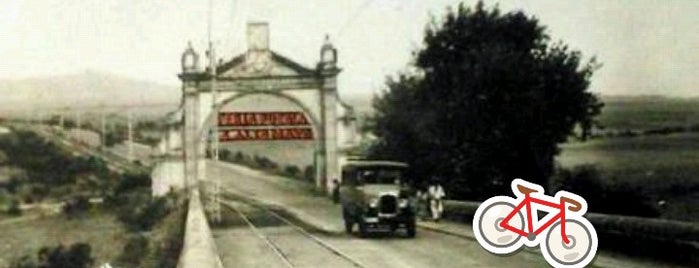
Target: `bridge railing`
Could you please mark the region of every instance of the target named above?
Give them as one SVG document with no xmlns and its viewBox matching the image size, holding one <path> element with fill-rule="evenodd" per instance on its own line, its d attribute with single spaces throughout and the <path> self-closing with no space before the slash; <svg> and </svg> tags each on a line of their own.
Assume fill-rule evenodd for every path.
<svg viewBox="0 0 699 268">
<path fill-rule="evenodd" d="M 177 268 L 222 268 L 223 266 L 215 245 L 211 231 L 206 218 L 200 197 L 199 191 L 195 188 L 190 195 L 185 231 L 184 243 Z"/>
<path fill-rule="evenodd" d="M 592 223 L 598 235 L 600 248 L 612 250 L 638 256 L 650 256 L 680 263 L 699 263 L 699 223 L 661 219 L 593 213 L 587 213 L 585 217 Z M 444 204 L 444 217 L 457 222 L 472 224 L 475 212 L 481 202 L 446 200 Z"/>
</svg>

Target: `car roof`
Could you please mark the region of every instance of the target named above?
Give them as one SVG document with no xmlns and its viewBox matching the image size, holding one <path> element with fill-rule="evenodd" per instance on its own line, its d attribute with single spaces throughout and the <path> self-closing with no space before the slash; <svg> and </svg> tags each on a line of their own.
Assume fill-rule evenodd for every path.
<svg viewBox="0 0 699 268">
<path fill-rule="evenodd" d="M 380 166 L 387 167 L 394 167 L 407 168 L 408 164 L 402 162 L 392 161 L 378 160 L 380 161 L 372 160 L 352 160 L 352 161 L 345 162 L 344 167 L 382 167 Z"/>
</svg>

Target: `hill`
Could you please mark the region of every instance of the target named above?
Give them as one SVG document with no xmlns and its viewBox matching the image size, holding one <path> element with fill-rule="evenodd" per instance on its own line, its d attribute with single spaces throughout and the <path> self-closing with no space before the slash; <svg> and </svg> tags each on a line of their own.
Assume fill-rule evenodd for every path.
<svg viewBox="0 0 699 268">
<path fill-rule="evenodd" d="M 48 109 L 53 109 L 65 107 L 93 107 L 102 105 L 109 106 L 138 105 L 148 106 L 154 109 L 158 106 L 163 113 L 176 108 L 181 94 L 177 86 L 168 86 L 146 81 L 141 81 L 101 72 L 90 70 L 83 73 L 59 76 L 4 80 L 0 80 L 0 111 L 6 114 L 14 114 L 30 109 L 35 110 L 39 108 Z"/>
<path fill-rule="evenodd" d="M 598 119 L 602 125 L 609 130 L 626 130 L 639 131 L 672 127 L 691 127 L 699 125 L 699 98 L 682 98 L 658 96 L 641 95 L 639 96 L 601 96 L 605 105 Z"/>
<path fill-rule="evenodd" d="M 601 124 L 605 129 L 615 131 L 622 131 L 626 130 L 639 131 L 658 129 L 669 127 L 691 127 L 699 124 L 699 97 L 684 98 L 655 95 L 602 95 L 601 98 L 605 104 L 598 118 Z M 373 109 L 371 103 L 373 96 L 357 94 L 347 94 L 342 96 L 344 101 L 354 106 L 356 111 L 360 114 L 373 114 Z"/>
</svg>

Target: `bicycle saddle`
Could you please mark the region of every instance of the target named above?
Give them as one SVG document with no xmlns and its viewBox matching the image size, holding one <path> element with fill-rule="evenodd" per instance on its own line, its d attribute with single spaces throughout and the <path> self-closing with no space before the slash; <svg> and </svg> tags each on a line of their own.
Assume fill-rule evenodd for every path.
<svg viewBox="0 0 699 268">
<path fill-rule="evenodd" d="M 517 185 L 517 188 L 521 193 L 526 195 L 531 193 L 533 192 L 537 192 L 537 190 L 535 189 L 529 188 L 522 185 Z"/>
</svg>

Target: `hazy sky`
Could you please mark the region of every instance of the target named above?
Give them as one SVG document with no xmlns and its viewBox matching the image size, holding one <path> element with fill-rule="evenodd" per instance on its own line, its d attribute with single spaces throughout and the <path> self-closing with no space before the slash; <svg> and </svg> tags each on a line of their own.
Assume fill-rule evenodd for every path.
<svg viewBox="0 0 699 268">
<path fill-rule="evenodd" d="M 77 73 L 91 68 L 142 80 L 178 86 L 179 57 L 188 40 L 192 40 L 198 50 L 203 50 L 207 35 L 207 0 L 0 0 L 0 78 L 14 78 Z M 410 52 L 420 47 L 424 28 L 430 13 L 439 16 L 444 13 L 445 7 L 460 2 L 445 0 L 316 0 L 312 1 L 270 0 L 214 0 L 214 38 L 219 48 L 219 56 L 229 59 L 245 50 L 244 27 L 246 21 L 266 21 L 270 23 L 272 49 L 307 66 L 315 66 L 324 34 L 328 32 L 339 51 L 339 64 L 344 70 L 339 79 L 341 94 L 356 92 L 370 93 L 379 90 L 386 76 L 405 68 L 411 59 Z M 660 94 L 678 96 L 698 96 L 699 72 L 699 1 L 645 1 L 641 0 L 611 1 L 607 0 L 587 1 L 538 0 L 534 1 L 499 1 L 502 10 L 522 10 L 537 17 L 547 26 L 553 39 L 560 39 L 589 56 L 596 55 L 604 65 L 593 78 L 592 90 L 606 94 Z M 465 1 L 471 5 L 476 1 Z M 497 1 L 486 1 L 490 5 Z"/>
</svg>

